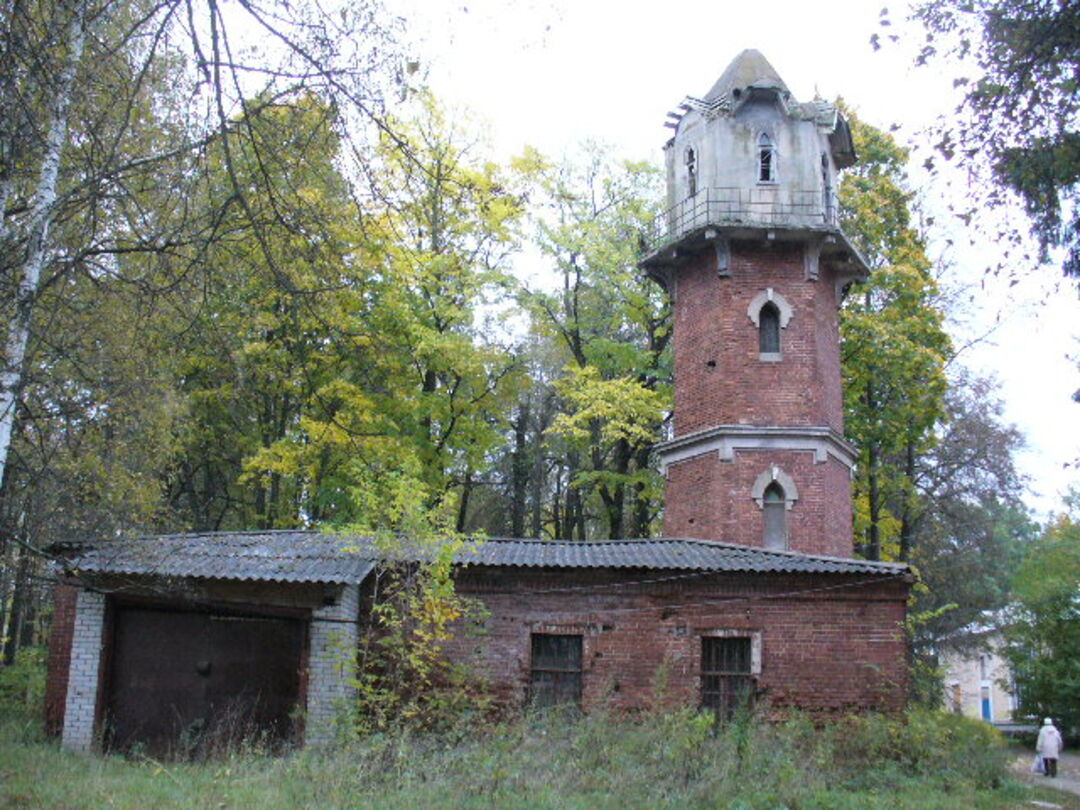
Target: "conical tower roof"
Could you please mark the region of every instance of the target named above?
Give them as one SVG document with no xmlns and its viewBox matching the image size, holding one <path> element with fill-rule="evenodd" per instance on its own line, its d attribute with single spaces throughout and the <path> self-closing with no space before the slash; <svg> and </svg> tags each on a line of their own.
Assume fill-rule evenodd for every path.
<svg viewBox="0 0 1080 810">
<path fill-rule="evenodd" d="M 768 61 L 758 50 L 748 49 L 741 52 L 729 65 L 705 97 L 705 101 L 711 102 L 721 97 L 731 98 L 733 89 L 757 88 L 772 89 L 782 93 L 790 92 L 776 71 Z"/>
</svg>

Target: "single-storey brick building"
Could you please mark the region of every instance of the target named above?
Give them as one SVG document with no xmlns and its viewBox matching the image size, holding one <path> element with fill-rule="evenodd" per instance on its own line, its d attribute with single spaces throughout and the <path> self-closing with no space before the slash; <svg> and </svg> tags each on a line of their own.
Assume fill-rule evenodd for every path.
<svg viewBox="0 0 1080 810">
<path fill-rule="evenodd" d="M 742 52 L 703 98 L 688 97 L 670 117 L 674 135 L 665 147 L 670 208 L 644 238 L 643 271 L 665 287 L 674 304 L 675 430 L 656 450 L 667 479 L 664 538 L 583 542 L 496 539 L 464 545 L 455 559 L 456 588 L 487 606 L 484 635 L 451 645 L 455 657 L 476 656 L 499 695 L 508 703 L 571 701 L 587 709 L 601 704 L 630 710 L 650 704 L 661 672 L 669 698 L 724 711 L 748 695 L 772 705 L 821 712 L 900 708 L 907 695 L 907 657 L 903 630 L 911 573 L 905 565 L 854 560 L 850 478 L 856 451 L 844 440 L 837 308 L 848 285 L 867 275 L 866 265 L 838 227 L 836 173 L 856 160 L 849 130 L 838 110 L 822 100 L 799 104 L 759 52 Z M 179 535 L 88 544 L 67 550 L 67 583 L 59 588 L 48 688 L 49 719 L 67 747 L 86 750 L 100 739 L 114 747 L 166 747 L 185 735 L 249 726 L 282 741 L 325 740 L 334 714 L 349 694 L 350 668 L 372 576 L 382 561 L 369 539 L 290 531 Z"/>
</svg>

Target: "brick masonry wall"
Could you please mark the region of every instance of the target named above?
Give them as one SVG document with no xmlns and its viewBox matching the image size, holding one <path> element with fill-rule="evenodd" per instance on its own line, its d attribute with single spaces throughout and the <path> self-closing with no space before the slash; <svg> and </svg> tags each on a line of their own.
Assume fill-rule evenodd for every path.
<svg viewBox="0 0 1080 810">
<path fill-rule="evenodd" d="M 53 601 L 54 609 L 49 638 L 44 707 L 45 732 L 51 737 L 59 736 L 63 727 L 67 695 L 71 647 L 74 630 L 75 612 L 78 588 L 71 583 L 58 583 L 53 590 Z"/>
<path fill-rule="evenodd" d="M 789 548 L 802 552 L 844 557 L 853 556 L 853 536 L 849 469 L 830 455 L 825 462 L 815 462 L 813 451 L 755 450 L 737 450 L 734 461 L 723 462 L 715 451 L 673 464 L 668 469 L 664 527 L 664 536 L 708 539 L 759 547 L 763 545 L 763 512 L 751 494 L 755 479 L 774 464 L 791 476 L 800 495 L 787 512 Z"/>
<path fill-rule="evenodd" d="M 701 637 L 726 631 L 760 636 L 762 669 L 756 680 L 761 700 L 774 709 L 793 707 L 820 713 L 873 709 L 893 711 L 902 708 L 907 692 L 907 658 L 902 626 L 906 612 L 907 584 L 898 578 L 858 584 L 858 578 L 834 576 L 742 575 L 708 575 L 635 586 L 634 581 L 658 579 L 657 572 L 566 572 L 516 571 L 469 568 L 457 576 L 459 592 L 482 600 L 489 612 L 482 635 L 463 635 L 450 652 L 461 661 L 479 656 L 480 666 L 503 701 L 515 706 L 525 702 L 530 678 L 531 632 L 579 634 L 583 637 L 583 699 L 586 710 L 601 707 L 633 711 L 652 706 L 659 699 L 695 706 L 700 700 Z"/>
<path fill-rule="evenodd" d="M 88 751 L 93 747 L 101 668 L 106 600 L 103 594 L 81 589 L 77 593 L 71 643 L 62 742 L 64 748 L 77 751 Z"/>
<path fill-rule="evenodd" d="M 305 735 L 305 742 L 310 745 L 320 745 L 334 740 L 338 721 L 342 718 L 354 689 L 350 683 L 355 677 L 356 652 L 358 641 L 359 585 L 345 586 L 338 604 L 313 611 L 310 628 Z"/>
<path fill-rule="evenodd" d="M 843 425 L 837 304 L 831 271 L 823 263 L 818 281 L 805 279 L 804 248 L 800 243 L 731 243 L 730 277 L 718 277 L 712 251 L 702 252 L 675 271 L 674 343 L 675 349 L 675 437 L 727 424 L 775 427 L 829 427 L 841 433 Z M 775 464 L 793 479 L 800 495 L 787 514 L 789 549 L 849 558 L 854 553 L 849 469 L 833 456 L 818 464 L 810 451 L 742 449 L 727 463 L 714 452 L 669 465 L 665 501 L 664 535 L 671 537 L 691 537 L 762 546 L 763 514 L 750 493 L 757 476 Z M 760 359 L 758 331 L 746 313 L 752 300 L 770 287 L 792 306 L 792 319 L 781 332 L 782 359 L 776 363 Z"/>
<path fill-rule="evenodd" d="M 765 244 L 734 241 L 731 246 L 730 277 L 718 277 L 713 251 L 704 251 L 676 270 L 674 317 L 675 389 L 675 437 L 722 424 L 829 426 L 842 433 L 842 411 L 837 304 L 834 285 L 824 264 L 818 281 L 805 280 L 804 247 L 798 243 Z M 746 310 L 757 294 L 771 287 L 788 301 L 794 313 L 786 328 L 781 330 L 782 361 L 772 362 L 760 360 L 758 333 Z"/>
</svg>

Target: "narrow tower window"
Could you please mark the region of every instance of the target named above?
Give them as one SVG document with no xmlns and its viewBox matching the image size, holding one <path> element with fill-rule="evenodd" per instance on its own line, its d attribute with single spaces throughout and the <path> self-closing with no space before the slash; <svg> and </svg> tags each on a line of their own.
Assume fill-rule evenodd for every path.
<svg viewBox="0 0 1080 810">
<path fill-rule="evenodd" d="M 759 312 L 759 350 L 761 354 L 779 355 L 781 350 L 780 341 L 780 310 L 774 301 L 768 301 L 761 308 Z"/>
<path fill-rule="evenodd" d="M 776 152 L 774 144 L 771 138 L 765 133 L 761 133 L 758 140 L 758 182 L 763 183 L 771 183 L 776 182 Z"/>
<path fill-rule="evenodd" d="M 824 214 L 826 222 L 831 224 L 835 223 L 836 217 L 834 192 L 831 184 L 829 160 L 826 154 L 822 153 L 821 157 L 823 200 Z"/>
<path fill-rule="evenodd" d="M 696 151 L 692 148 L 687 148 L 685 156 L 685 160 L 687 172 L 688 192 L 688 196 L 695 196 L 697 189 L 696 162 Z"/>
<path fill-rule="evenodd" d="M 766 549 L 783 550 L 787 548 L 786 501 L 784 490 L 778 482 L 774 481 L 765 490 L 763 496 L 763 512 L 764 522 L 763 545 Z"/>
</svg>

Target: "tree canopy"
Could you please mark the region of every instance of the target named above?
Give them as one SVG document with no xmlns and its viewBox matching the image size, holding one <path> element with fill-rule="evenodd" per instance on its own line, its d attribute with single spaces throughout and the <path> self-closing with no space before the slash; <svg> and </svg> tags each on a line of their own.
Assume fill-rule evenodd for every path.
<svg viewBox="0 0 1080 810">
<path fill-rule="evenodd" d="M 959 73 L 953 82 L 963 93 L 955 115 L 941 123 L 934 136 L 937 156 L 989 181 L 961 214 L 970 225 L 982 204 L 999 204 L 1006 199 L 997 189 L 1005 189 L 1019 196 L 1030 219 L 1044 262 L 1055 247 L 1064 249 L 1063 273 L 1080 279 L 1080 86 L 1080 6 L 1069 0 L 1030 1 L 1024 0 L 936 0 L 915 4 L 914 15 L 925 26 L 925 38 L 918 57 L 920 65 L 951 60 L 950 69 Z M 1001 235 L 1017 244 L 1023 235 L 1015 231 Z"/>
</svg>

